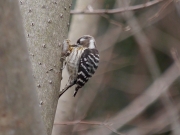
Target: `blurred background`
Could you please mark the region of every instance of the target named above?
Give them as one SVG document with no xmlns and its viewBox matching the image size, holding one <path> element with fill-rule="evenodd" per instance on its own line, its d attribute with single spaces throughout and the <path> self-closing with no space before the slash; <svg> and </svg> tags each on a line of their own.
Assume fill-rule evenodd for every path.
<svg viewBox="0 0 180 135">
<path fill-rule="evenodd" d="M 179 0 L 73 0 L 73 4 L 70 5 L 71 11 L 71 19 L 69 33 L 69 38 L 72 42 L 76 42 L 78 38 L 85 34 L 92 35 L 96 40 L 98 49 L 100 53 L 100 63 L 97 71 L 86 85 L 80 90 L 75 98 L 73 96 L 74 87 L 63 95 L 59 101 L 52 135 L 100 135 L 98 134 L 108 135 L 180 135 L 179 109 L 180 93 L 180 83 L 179 75 L 180 65 L 179 61 L 180 41 L 180 4 Z M 62 89 L 68 80 L 68 74 L 65 69 L 63 74 Z"/>
</svg>

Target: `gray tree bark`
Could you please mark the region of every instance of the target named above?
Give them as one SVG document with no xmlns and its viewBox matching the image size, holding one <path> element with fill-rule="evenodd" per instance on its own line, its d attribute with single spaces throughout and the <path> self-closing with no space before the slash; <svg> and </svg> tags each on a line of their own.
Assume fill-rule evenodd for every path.
<svg viewBox="0 0 180 135">
<path fill-rule="evenodd" d="M 31 60 L 33 68 L 33 72 L 38 93 L 39 101 L 41 105 L 42 111 L 42 115 L 44 122 L 46 126 L 48 135 L 50 135 L 52 130 L 54 119 L 56 109 L 58 100 L 58 94 L 60 86 L 61 76 L 60 69 L 62 65 L 60 64 L 61 48 L 61 44 L 65 38 L 67 38 L 68 29 L 71 3 L 71 0 L 65 0 L 67 1 L 61 0 L 57 1 L 45 0 L 31 1 L 33 0 L 22 0 L 20 3 L 24 21 L 29 51 L 31 56 Z"/>
<path fill-rule="evenodd" d="M 68 38 L 73 42 L 71 43 L 75 43 L 79 37 L 80 38 L 83 35 L 90 35 L 95 36 L 96 32 L 98 28 L 99 16 L 97 15 L 90 15 L 92 16 L 86 15 L 75 15 L 72 17 L 72 21 Z M 66 121 L 73 120 L 77 118 L 76 116 L 77 105 L 80 99 L 83 95 L 83 89 L 79 90 L 77 95 L 75 98 L 73 97 L 74 87 L 72 87 L 61 97 L 58 103 L 58 105 L 55 119 L 55 123 Z M 75 9 L 79 10 L 83 10 L 87 8 L 88 5 L 91 5 L 93 8 L 98 9 L 102 7 L 104 2 L 104 0 L 99 0 L 96 2 L 91 3 L 91 1 L 87 0 L 78 0 L 76 4 L 76 5 Z M 66 134 L 67 135 L 71 135 L 73 131 L 73 126 L 65 126 L 56 125 L 53 129 L 53 135 L 58 135 L 62 133 Z M 66 68 L 63 72 L 63 78 L 61 88 L 62 89 L 64 88 L 66 83 L 67 83 L 69 75 L 68 74 Z M 89 107 L 87 103 L 86 102 L 86 107 L 84 107 L 84 103 L 82 106 L 85 108 L 82 109 L 81 107 L 81 111 L 77 111 L 79 113 L 81 113 L 77 116 L 82 116 L 82 114 L 86 113 L 87 108 Z"/>
<path fill-rule="evenodd" d="M 35 87 L 32 75 L 31 67 L 25 39 L 24 31 L 22 25 L 22 20 L 20 16 L 20 11 L 18 5 L 18 0 L 1 0 L 0 3 L 0 79 L 1 77 L 0 86 L 0 135 L 45 135 L 45 134 L 42 122 L 40 118 L 40 110 L 38 106 L 37 96 L 36 94 Z"/>
</svg>

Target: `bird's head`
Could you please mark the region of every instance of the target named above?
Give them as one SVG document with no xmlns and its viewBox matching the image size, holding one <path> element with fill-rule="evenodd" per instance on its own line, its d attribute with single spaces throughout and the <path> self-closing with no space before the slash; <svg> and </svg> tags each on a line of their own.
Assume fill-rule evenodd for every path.
<svg viewBox="0 0 180 135">
<path fill-rule="evenodd" d="M 86 47 L 90 49 L 95 49 L 96 48 L 96 44 L 95 40 L 92 36 L 88 35 L 85 35 L 83 36 L 77 40 L 77 44 L 79 45 L 83 45 L 81 46 Z"/>
</svg>

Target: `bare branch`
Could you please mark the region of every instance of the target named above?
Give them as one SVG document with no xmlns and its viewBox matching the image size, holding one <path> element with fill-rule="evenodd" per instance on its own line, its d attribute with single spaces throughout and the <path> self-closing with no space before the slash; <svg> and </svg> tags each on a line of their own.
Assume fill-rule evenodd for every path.
<svg viewBox="0 0 180 135">
<path fill-rule="evenodd" d="M 163 93 L 167 91 L 170 86 L 179 76 L 180 75 L 176 73 L 180 71 L 174 63 L 166 72 L 157 79 L 156 80 L 143 94 L 138 97 L 128 106 L 117 115 L 109 120 L 110 121 L 114 123 L 112 128 L 119 129 L 127 123 L 142 113 L 146 108 L 160 97 Z M 101 131 L 98 130 L 94 130 L 96 131 L 89 133 L 92 134 L 97 134 Z M 106 132 L 106 134 L 110 133 L 111 132 Z"/>
<path fill-rule="evenodd" d="M 147 37 L 146 36 L 142 31 L 138 31 L 134 36 L 140 47 L 142 53 L 146 61 L 146 63 L 148 66 L 150 72 L 154 80 L 160 75 L 160 70 L 158 66 L 158 64 L 155 58 L 155 56 L 150 46 L 150 44 Z M 180 126 L 179 121 L 178 123 L 177 118 L 178 116 L 177 111 L 170 99 L 168 92 L 167 90 L 166 92 L 162 93 L 162 96 L 160 98 L 166 109 L 166 110 L 168 113 L 169 118 L 171 122 L 173 133 L 176 135 L 178 135 L 180 132 L 179 128 Z M 125 16 L 128 23 L 132 28 L 132 32 L 134 32 L 138 29 L 140 29 L 140 26 L 137 20 L 133 15 L 133 11 L 132 13 L 131 11 L 127 13 L 126 16 Z M 169 4 L 166 4 L 166 5 L 161 8 L 163 9 Z M 166 2 L 170 4 L 169 0 L 168 2 Z M 131 20 L 129 19 L 130 17 L 131 19 Z M 173 0 L 170 0 L 171 1 Z"/>
<path fill-rule="evenodd" d="M 163 1 L 166 1 L 164 0 L 153 0 L 155 1 L 150 1 L 143 4 L 135 5 L 136 6 L 131 6 L 124 8 L 110 9 L 111 10 L 102 9 L 98 9 L 90 11 L 88 10 L 84 10 L 80 11 L 74 10 L 71 11 L 71 14 L 113 14 L 120 13 L 128 11 L 137 10 L 152 6 L 157 4 Z"/>
<path fill-rule="evenodd" d="M 108 20 L 110 23 L 115 25 L 119 27 L 124 27 L 123 24 L 115 20 L 111 19 L 108 15 L 104 14 L 101 14 L 103 15 L 99 15 L 101 16 Z"/>
<path fill-rule="evenodd" d="M 111 124 L 107 123 L 100 122 L 94 121 L 85 121 L 77 120 L 75 121 L 70 121 L 58 123 L 53 124 L 56 125 L 73 125 L 80 124 L 95 125 L 102 126 L 117 134 L 120 135 L 125 135 L 125 134 L 118 132 L 113 128 L 112 129 Z"/>
<path fill-rule="evenodd" d="M 158 17 L 164 10 L 172 1 L 173 3 L 173 0 L 170 0 L 166 2 L 160 9 L 156 14 L 149 18 L 150 21 Z"/>
</svg>

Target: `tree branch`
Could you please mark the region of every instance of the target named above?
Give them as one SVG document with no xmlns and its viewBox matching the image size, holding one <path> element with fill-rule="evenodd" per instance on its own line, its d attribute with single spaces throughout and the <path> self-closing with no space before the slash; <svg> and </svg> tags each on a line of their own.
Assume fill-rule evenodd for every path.
<svg viewBox="0 0 180 135">
<path fill-rule="evenodd" d="M 180 71 L 176 65 L 177 64 L 172 64 L 160 77 L 156 79 L 156 80 L 143 94 L 138 97 L 129 105 L 123 110 L 118 114 L 112 118 L 107 121 L 109 121 L 113 123 L 113 128 L 115 129 L 119 129 L 127 123 L 132 120 L 143 112 L 146 108 L 160 97 L 163 93 L 167 91 L 170 86 L 179 76 L 178 72 Z M 97 134 L 102 131 L 98 130 L 93 131 L 89 134 Z M 106 134 L 110 134 L 109 130 L 108 132 L 107 130 Z"/>
<path fill-rule="evenodd" d="M 168 4 L 172 4 L 170 3 L 174 1 L 172 0 L 170 0 L 166 2 L 160 9 L 156 14 L 149 18 L 150 21 L 158 17 L 164 10 L 164 9 L 168 8 L 166 7 L 170 5 Z"/>
<path fill-rule="evenodd" d="M 69 13 L 74 14 L 113 14 L 120 13 L 128 11 L 137 10 L 152 6 L 157 4 L 163 1 L 166 1 L 164 0 L 153 0 L 155 1 L 146 2 L 146 3 L 133 6 L 131 6 L 124 8 L 111 9 L 109 10 L 105 9 L 101 9 L 91 10 L 92 11 L 88 10 L 84 10 L 80 11 L 76 10 L 73 10 Z"/>
<path fill-rule="evenodd" d="M 125 134 L 118 132 L 113 128 L 112 128 L 110 123 L 106 123 L 95 121 L 85 121 L 77 120 L 75 121 L 69 121 L 57 123 L 53 124 L 56 125 L 71 125 L 82 124 L 93 125 L 97 125 L 102 126 L 117 134 L 120 135 L 125 135 Z"/>
</svg>

